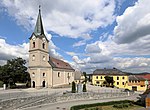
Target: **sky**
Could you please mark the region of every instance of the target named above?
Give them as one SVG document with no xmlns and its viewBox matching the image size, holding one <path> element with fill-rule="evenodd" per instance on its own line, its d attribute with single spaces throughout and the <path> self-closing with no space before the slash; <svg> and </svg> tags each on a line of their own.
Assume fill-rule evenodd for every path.
<svg viewBox="0 0 150 110">
<path fill-rule="evenodd" d="M 33 32 L 38 15 L 39 5 L 41 5 L 41 10 L 44 29 L 46 37 L 49 39 L 49 50 L 50 56 L 63 60 L 69 63 L 74 69 L 91 73 L 96 69 L 109 68 L 117 68 L 123 71 L 136 73 L 143 72 L 150 72 L 150 7 L 146 5 L 150 4 L 150 0 L 53 0 L 55 1 L 49 0 L 0 0 L 0 65 L 4 65 L 6 61 L 13 58 L 20 57 L 28 61 L 29 53 L 28 54 L 29 44 L 29 38 Z"/>
</svg>

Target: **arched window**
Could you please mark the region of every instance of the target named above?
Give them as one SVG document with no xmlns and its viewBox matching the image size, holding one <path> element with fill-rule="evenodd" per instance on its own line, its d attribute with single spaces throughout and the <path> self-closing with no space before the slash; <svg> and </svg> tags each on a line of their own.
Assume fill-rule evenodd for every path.
<svg viewBox="0 0 150 110">
<path fill-rule="evenodd" d="M 47 76 L 45 75 L 47 74 L 43 73 L 43 77 Z"/>
<path fill-rule="evenodd" d="M 60 77 L 60 72 L 58 72 L 58 77 Z"/>
<path fill-rule="evenodd" d="M 45 49 L 45 43 L 42 44 L 43 49 Z"/>
<path fill-rule="evenodd" d="M 35 42 L 33 42 L 33 48 L 35 48 Z"/>
</svg>

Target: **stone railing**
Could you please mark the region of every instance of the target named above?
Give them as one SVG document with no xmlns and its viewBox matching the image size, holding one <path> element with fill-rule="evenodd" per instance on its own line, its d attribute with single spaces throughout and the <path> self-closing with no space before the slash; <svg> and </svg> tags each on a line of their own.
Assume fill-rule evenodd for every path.
<svg viewBox="0 0 150 110">
<path fill-rule="evenodd" d="M 1 101 L 0 103 L 0 107 L 4 108 L 2 109 L 5 110 L 9 110 L 9 108 L 20 109 L 26 108 L 30 107 L 35 106 L 46 104 L 60 102 L 74 101 L 81 100 L 95 100 L 93 99 L 97 100 L 99 99 L 114 98 L 125 97 L 131 95 L 135 94 L 134 93 L 122 92 L 111 92 L 103 93 L 92 91 L 91 92 L 79 93 L 69 93 L 63 94 L 59 92 L 59 93 L 48 94 L 44 94 L 40 96 L 35 96 L 23 98 L 11 99 L 12 100 Z"/>
</svg>

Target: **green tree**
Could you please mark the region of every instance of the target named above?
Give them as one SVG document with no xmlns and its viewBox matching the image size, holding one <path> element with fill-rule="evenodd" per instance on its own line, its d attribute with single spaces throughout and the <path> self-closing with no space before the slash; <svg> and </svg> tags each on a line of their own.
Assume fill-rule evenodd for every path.
<svg viewBox="0 0 150 110">
<path fill-rule="evenodd" d="M 114 82 L 113 77 L 107 76 L 105 76 L 105 80 L 109 87 L 112 86 L 113 86 Z"/>
<path fill-rule="evenodd" d="M 0 80 L 4 82 L 6 84 L 15 84 L 17 82 L 24 83 L 28 81 L 30 81 L 30 76 L 28 72 L 27 71 L 27 67 L 25 66 L 26 62 L 26 61 L 21 58 L 15 58 L 17 59 L 8 60 L 6 65 L 0 67 Z"/>
<path fill-rule="evenodd" d="M 72 83 L 72 93 L 76 93 L 76 85 L 74 81 Z"/>
<path fill-rule="evenodd" d="M 86 86 L 86 82 L 84 85 L 83 83 L 83 92 L 87 92 Z"/>
</svg>

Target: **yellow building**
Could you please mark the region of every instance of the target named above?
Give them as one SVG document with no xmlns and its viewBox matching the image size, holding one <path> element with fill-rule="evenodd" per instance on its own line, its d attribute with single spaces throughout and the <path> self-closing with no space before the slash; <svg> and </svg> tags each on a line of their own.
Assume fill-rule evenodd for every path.
<svg viewBox="0 0 150 110">
<path fill-rule="evenodd" d="M 114 81 L 113 85 L 118 88 L 129 89 L 129 90 L 138 91 L 145 91 L 147 89 L 146 80 L 145 78 L 141 77 L 138 75 L 128 75 L 128 74 L 121 71 L 115 68 L 111 69 L 97 69 L 93 72 L 92 79 L 92 84 L 96 86 L 106 86 L 106 84 L 104 84 L 105 80 L 105 76 L 113 77 L 113 81 Z"/>
<path fill-rule="evenodd" d="M 104 86 L 105 78 L 105 76 L 113 77 L 114 82 L 114 86 L 118 88 L 124 88 L 124 89 L 128 88 L 128 83 L 127 85 L 128 81 L 128 75 L 119 70 L 115 68 L 111 69 L 97 69 L 93 72 L 92 79 L 92 84 L 98 86 Z"/>
</svg>

